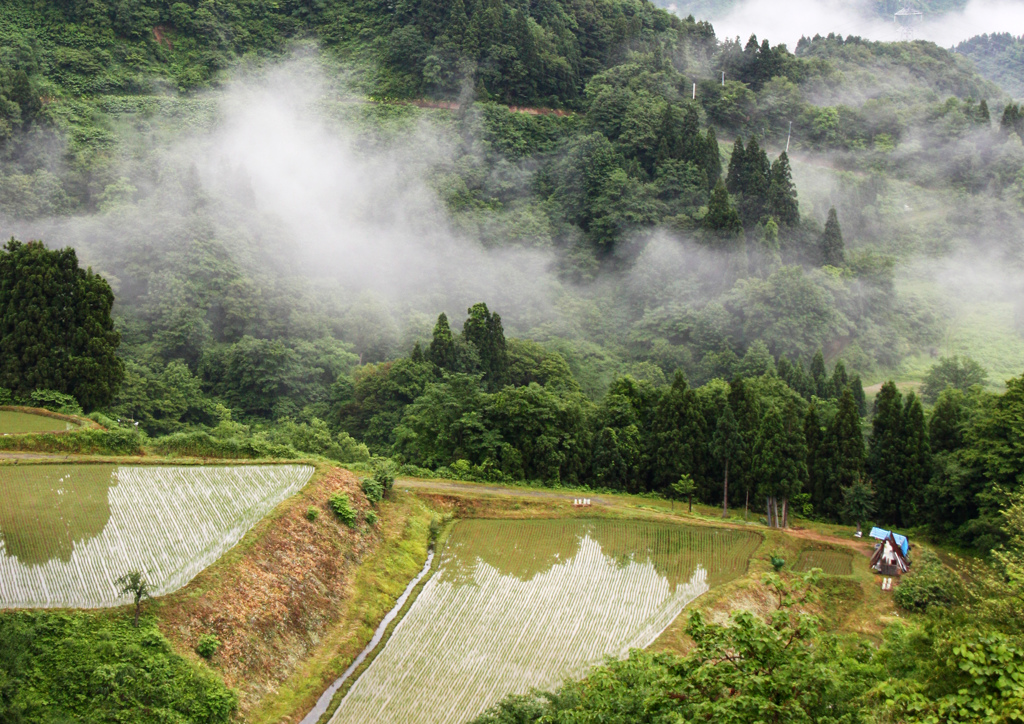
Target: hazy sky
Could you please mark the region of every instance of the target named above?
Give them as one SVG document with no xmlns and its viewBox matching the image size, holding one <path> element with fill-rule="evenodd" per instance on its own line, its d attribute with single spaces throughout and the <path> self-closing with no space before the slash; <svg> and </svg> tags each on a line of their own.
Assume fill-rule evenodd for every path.
<svg viewBox="0 0 1024 724">
<path fill-rule="evenodd" d="M 745 40 L 753 32 L 760 38 L 767 37 L 773 43 L 784 42 L 792 49 L 802 35 L 826 34 L 834 32 L 844 35 L 858 35 L 882 41 L 899 39 L 899 32 L 894 23 L 875 16 L 868 16 L 850 0 L 742 0 L 728 15 L 712 19 L 718 36 L 722 38 L 738 36 Z M 1016 35 L 1024 34 L 1024 0 L 971 0 L 963 12 L 952 12 L 939 17 L 925 18 L 915 32 L 915 37 L 934 41 L 945 48 L 975 35 L 996 32 L 1010 32 Z M 685 7 L 685 2 L 679 2 L 679 8 Z"/>
</svg>

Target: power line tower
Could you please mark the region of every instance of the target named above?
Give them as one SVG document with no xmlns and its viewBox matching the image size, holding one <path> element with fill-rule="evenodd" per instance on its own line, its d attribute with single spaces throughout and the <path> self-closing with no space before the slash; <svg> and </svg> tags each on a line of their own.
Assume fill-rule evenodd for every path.
<svg viewBox="0 0 1024 724">
<path fill-rule="evenodd" d="M 894 22 L 897 28 L 900 41 L 909 41 L 914 39 L 916 27 L 920 24 L 923 18 L 923 13 L 909 7 L 905 7 L 894 13 Z"/>
</svg>

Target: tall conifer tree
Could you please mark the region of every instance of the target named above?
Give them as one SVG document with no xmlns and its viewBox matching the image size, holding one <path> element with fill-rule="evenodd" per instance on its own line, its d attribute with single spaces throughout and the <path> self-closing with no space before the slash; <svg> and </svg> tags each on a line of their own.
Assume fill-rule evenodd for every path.
<svg viewBox="0 0 1024 724">
<path fill-rule="evenodd" d="M 816 406 L 812 403 L 808 407 L 804 422 L 805 443 L 807 451 L 806 464 L 808 472 L 807 485 L 805 492 L 811 495 L 811 502 L 815 510 L 819 512 L 824 511 L 826 498 L 826 471 L 822 462 L 822 457 L 824 452 L 825 434 L 819 419 Z"/>
<path fill-rule="evenodd" d="M 729 476 L 730 465 L 738 456 L 743 446 L 743 442 L 735 416 L 727 400 L 724 408 L 719 416 L 712 444 L 713 449 L 716 456 L 723 466 L 723 517 L 728 517 Z"/>
<path fill-rule="evenodd" d="M 901 509 L 907 493 L 904 465 L 904 425 L 902 396 L 894 382 L 888 381 L 882 385 L 876 398 L 873 418 L 868 461 L 868 471 L 876 491 L 876 506 L 879 517 L 885 524 L 902 525 Z"/>
<path fill-rule="evenodd" d="M 910 392 L 907 397 L 903 412 L 904 467 L 903 474 L 907 493 L 901 501 L 899 511 L 900 517 L 897 522 L 901 525 L 910 525 L 915 518 L 915 503 L 924 503 L 932 471 L 932 459 L 927 431 L 922 405 L 914 393 Z"/>
<path fill-rule="evenodd" d="M 842 489 L 852 484 L 864 470 L 864 443 L 858 411 L 850 389 L 844 389 L 840 397 L 838 411 L 827 431 L 824 448 L 823 463 L 825 479 L 822 497 L 822 513 L 834 518 L 839 514 L 842 500 Z"/>
<path fill-rule="evenodd" d="M 737 194 L 741 192 L 743 187 L 743 180 L 746 170 L 746 158 L 745 149 L 741 137 L 737 136 L 733 146 L 725 182 L 725 187 L 729 193 Z"/>
<path fill-rule="evenodd" d="M 689 474 L 697 481 L 703 468 L 703 451 L 705 444 L 704 421 L 694 391 L 690 388 L 681 372 L 677 370 L 670 388 L 664 393 L 655 410 L 650 439 L 650 458 L 652 466 L 652 482 L 654 490 L 667 491 L 683 474 Z"/>
<path fill-rule="evenodd" d="M 799 221 L 799 210 L 796 187 L 792 180 L 792 174 L 788 156 L 784 151 L 772 165 L 768 195 L 768 213 L 781 225 L 785 227 L 795 226 Z"/>
<path fill-rule="evenodd" d="M 743 226 L 738 213 L 731 203 L 725 187 L 720 181 L 714 189 L 709 200 L 708 211 L 702 222 L 703 228 L 711 234 L 713 238 L 719 240 L 716 246 L 727 249 L 733 248 L 743 231 Z"/>
<path fill-rule="evenodd" d="M 441 369 L 452 371 L 456 368 L 456 353 L 454 340 L 446 314 L 441 312 L 433 330 L 432 340 L 427 353 L 427 358 Z"/>
<path fill-rule="evenodd" d="M 742 491 L 744 497 L 745 513 L 749 507 L 749 499 L 755 483 L 751 470 L 752 466 L 752 452 L 760 424 L 760 412 L 757 400 L 742 378 L 737 376 L 731 381 L 728 402 L 736 421 L 740 440 L 731 470 L 734 488 Z"/>
<path fill-rule="evenodd" d="M 843 238 L 839 223 L 836 209 L 832 207 L 829 212 L 824 231 L 820 241 L 820 251 L 823 265 L 841 267 L 845 262 L 845 251 Z"/>
<path fill-rule="evenodd" d="M 708 181 L 708 186 L 709 190 L 714 188 L 718 183 L 721 177 L 722 171 L 722 165 L 719 145 L 716 134 L 713 127 L 708 127 L 705 139 L 705 156 L 703 165 Z"/>
</svg>

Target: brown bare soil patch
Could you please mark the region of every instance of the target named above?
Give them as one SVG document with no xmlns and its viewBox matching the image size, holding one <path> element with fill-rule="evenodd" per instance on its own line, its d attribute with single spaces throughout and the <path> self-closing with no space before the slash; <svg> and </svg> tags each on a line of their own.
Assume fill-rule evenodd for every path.
<svg viewBox="0 0 1024 724">
<path fill-rule="evenodd" d="M 249 533 L 238 546 L 192 581 L 187 587 L 161 601 L 159 615 L 164 633 L 177 643 L 180 650 L 193 650 L 201 634 L 215 634 L 222 645 L 209 663 L 222 674 L 227 684 L 240 690 L 242 717 L 294 671 L 340 615 L 342 602 L 349 596 L 354 568 L 379 542 L 379 533 L 360 522 L 354 530 L 340 523 L 327 507 L 327 498 L 334 493 L 348 493 L 353 505 L 363 513 L 368 506 L 356 476 L 345 470 L 331 469 L 319 475 L 300 493 L 287 501 Z M 310 506 L 320 510 L 319 518 L 311 522 L 305 516 Z"/>
</svg>

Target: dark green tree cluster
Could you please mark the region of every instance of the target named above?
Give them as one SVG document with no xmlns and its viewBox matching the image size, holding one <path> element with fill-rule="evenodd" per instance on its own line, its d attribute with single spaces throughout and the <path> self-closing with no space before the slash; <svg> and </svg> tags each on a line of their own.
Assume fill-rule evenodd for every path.
<svg viewBox="0 0 1024 724">
<path fill-rule="evenodd" d="M 756 35 L 751 35 L 741 50 L 738 40 L 726 43 L 721 53 L 723 67 L 728 77 L 746 84 L 756 91 L 773 78 L 794 73 L 793 57 L 783 45 L 771 46 L 767 38 L 759 43 Z"/>
<path fill-rule="evenodd" d="M 33 390 L 48 389 L 72 395 L 86 411 L 105 406 L 113 400 L 124 377 L 124 364 L 116 353 L 121 339 L 110 318 L 114 297 L 109 285 L 101 276 L 80 268 L 74 249 L 49 250 L 40 242 L 24 243 L 11 239 L 0 252 L 0 386 L 11 390 L 19 397 L 28 397 Z"/>
<path fill-rule="evenodd" d="M 770 218 L 781 228 L 788 229 L 797 226 L 800 221 L 797 192 L 792 180 L 792 174 L 787 153 L 783 152 L 774 163 L 769 162 L 767 154 L 760 147 L 756 138 L 751 136 L 747 145 L 738 136 L 734 144 L 726 178 L 726 189 L 735 197 L 737 209 L 745 228 L 761 223 L 767 223 Z"/>
<path fill-rule="evenodd" d="M 238 706 L 238 694 L 227 688 L 216 674 L 174 653 L 170 642 L 162 635 L 155 621 L 145 618 L 135 627 L 127 616 L 110 617 L 81 612 L 6 612 L 0 615 L 0 721 L 15 723 L 78 720 L 101 722 L 130 721 L 145 724 L 172 721 L 190 721 L 217 724 L 230 722 Z"/>
<path fill-rule="evenodd" d="M 897 526 L 909 525 L 915 518 L 914 505 L 922 499 L 931 475 L 931 463 L 928 433 L 921 404 L 912 391 L 904 401 L 902 395 L 894 383 L 886 382 L 876 396 L 868 460 L 868 472 L 875 485 L 878 516 L 886 524 Z"/>
<path fill-rule="evenodd" d="M 376 453 L 396 456 L 402 463 L 484 480 L 526 479 L 670 495 L 683 476 L 693 481 L 695 496 L 703 502 L 764 512 L 772 525 L 785 526 L 789 521 L 791 499 L 806 494 L 818 516 L 834 517 L 840 514 L 844 490 L 863 474 L 864 444 L 857 398 L 864 400 L 859 378 L 848 379 L 840 362 L 827 380 L 805 375 L 806 396 L 777 375 L 775 363 L 765 345 L 755 345 L 737 365 L 743 372 L 728 383 L 719 380 L 693 388 L 680 371 L 663 387 L 627 376 L 613 380 L 599 405 L 586 400 L 562 356 L 533 343 L 504 339 L 494 314 L 476 304 L 459 335 L 452 334 L 446 315 L 440 315 L 428 351 L 415 346 L 412 356 L 357 372 L 353 395 L 337 409 L 337 421 L 351 434 L 366 441 Z M 827 417 L 820 421 L 814 403 L 826 407 Z M 503 379 L 491 371 L 505 368 Z M 785 363 L 785 370 L 803 370 Z M 822 399 L 814 394 L 820 382 Z"/>
<path fill-rule="evenodd" d="M 921 391 L 922 398 L 929 404 L 935 404 L 943 390 L 949 388 L 965 392 L 975 385 L 984 387 L 988 380 L 987 371 L 977 362 L 969 357 L 954 356 L 943 358 L 929 370 L 924 379 Z"/>
<path fill-rule="evenodd" d="M 1016 133 L 1024 141 L 1024 112 L 1020 104 L 1012 103 L 1008 103 L 1005 108 L 1000 121 L 1000 127 L 1005 134 Z"/>
<path fill-rule="evenodd" d="M 0 145 L 16 131 L 25 129 L 37 118 L 42 106 L 38 93 L 33 87 L 25 70 L 5 67 L 0 63 Z"/>
</svg>

